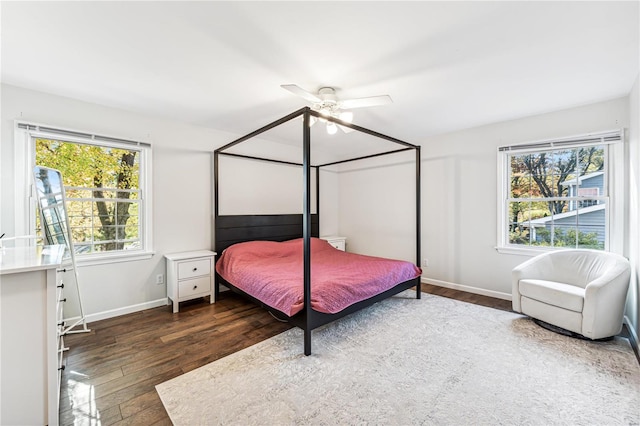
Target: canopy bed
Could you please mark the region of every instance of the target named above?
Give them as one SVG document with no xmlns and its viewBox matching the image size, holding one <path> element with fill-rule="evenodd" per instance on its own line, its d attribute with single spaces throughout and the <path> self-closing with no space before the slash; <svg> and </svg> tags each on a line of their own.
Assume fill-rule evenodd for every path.
<svg viewBox="0 0 640 426">
<path fill-rule="evenodd" d="M 311 355 L 311 330 L 364 308 L 415 286 L 420 299 L 420 202 L 420 147 L 332 117 L 325 117 L 306 106 L 214 151 L 214 192 L 215 250 L 221 254 L 216 267 L 216 295 L 221 284 L 261 305 L 279 318 L 287 320 L 304 331 L 304 355 Z M 416 263 L 341 252 L 319 238 L 320 204 L 320 169 L 345 163 L 411 151 L 415 152 L 415 231 Z M 221 157 L 226 157 L 302 168 L 302 214 L 220 214 L 221 190 L 225 186 L 219 169 Z M 267 136 L 282 131 L 284 125 L 296 132 L 294 140 L 300 142 L 298 130 L 302 131 L 301 148 L 302 162 L 278 156 L 276 150 L 265 149 Z M 314 138 L 325 150 L 324 154 L 333 146 L 339 157 L 329 157 L 315 150 L 312 163 L 311 126 L 317 119 L 335 123 L 343 130 L 350 143 L 337 146 L 333 141 L 314 134 Z M 238 149 L 253 140 L 255 149 Z M 288 290 L 277 286 L 282 282 L 289 282 Z M 274 140 L 286 140 L 284 133 L 279 133 Z M 315 198 L 315 214 L 312 207 L 312 198 Z M 358 155 L 353 155 L 353 149 L 359 149 Z"/>
</svg>

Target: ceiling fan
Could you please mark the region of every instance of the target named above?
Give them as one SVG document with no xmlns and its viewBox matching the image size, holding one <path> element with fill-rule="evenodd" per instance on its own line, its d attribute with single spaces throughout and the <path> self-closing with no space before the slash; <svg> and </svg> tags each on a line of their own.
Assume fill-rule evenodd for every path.
<svg viewBox="0 0 640 426">
<path fill-rule="evenodd" d="M 348 110 L 359 108 L 389 104 L 393 102 L 389 95 L 384 95 L 352 99 L 341 100 L 337 97 L 335 88 L 331 87 L 321 87 L 316 94 L 311 93 L 294 84 L 286 84 L 281 87 L 306 100 L 312 104 L 311 108 L 324 116 L 336 118 L 346 122 L 351 122 L 353 118 L 353 113 Z M 346 127 L 337 125 L 332 122 L 327 122 L 327 132 L 330 134 L 336 134 L 338 126 L 346 133 L 353 130 Z M 312 117 L 311 125 L 315 124 L 315 117 Z"/>
</svg>

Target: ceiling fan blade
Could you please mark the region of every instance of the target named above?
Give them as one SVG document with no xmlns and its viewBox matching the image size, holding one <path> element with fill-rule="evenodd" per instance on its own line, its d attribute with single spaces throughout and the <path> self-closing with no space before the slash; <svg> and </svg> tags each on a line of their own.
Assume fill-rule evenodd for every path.
<svg viewBox="0 0 640 426">
<path fill-rule="evenodd" d="M 384 105 L 392 103 L 393 101 L 389 95 L 380 95 L 382 96 L 377 96 L 361 98 L 340 101 L 340 107 L 344 109 L 350 109 L 366 107 Z"/>
<path fill-rule="evenodd" d="M 306 100 L 312 103 L 319 103 L 323 101 L 315 95 L 311 93 L 306 91 L 298 86 L 294 84 L 287 84 L 285 85 L 281 85 L 282 88 L 289 91 L 294 94 L 305 99 Z"/>
</svg>

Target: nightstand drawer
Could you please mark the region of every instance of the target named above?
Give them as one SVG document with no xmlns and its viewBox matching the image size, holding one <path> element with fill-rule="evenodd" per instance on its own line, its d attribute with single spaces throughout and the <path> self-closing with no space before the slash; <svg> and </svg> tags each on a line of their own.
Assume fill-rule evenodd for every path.
<svg viewBox="0 0 640 426">
<path fill-rule="evenodd" d="M 203 277 L 191 279 L 179 282 L 179 293 L 178 298 L 181 299 L 202 293 L 211 293 L 211 280 L 209 275 Z"/>
<path fill-rule="evenodd" d="M 204 259 L 201 259 L 189 261 L 181 262 L 178 265 L 178 280 L 184 279 L 206 275 L 210 275 L 211 271 L 211 260 L 208 258 Z"/>
<path fill-rule="evenodd" d="M 335 248 L 339 250 L 345 251 L 346 245 L 344 240 L 334 240 L 328 242 Z"/>
</svg>

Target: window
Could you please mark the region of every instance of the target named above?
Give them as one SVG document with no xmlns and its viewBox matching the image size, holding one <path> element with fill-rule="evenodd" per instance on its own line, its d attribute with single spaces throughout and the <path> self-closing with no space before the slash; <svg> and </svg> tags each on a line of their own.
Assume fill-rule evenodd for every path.
<svg viewBox="0 0 640 426">
<path fill-rule="evenodd" d="M 621 132 L 611 132 L 604 134 L 594 135 L 499 148 L 500 178 L 502 189 L 500 193 L 499 248 L 579 248 L 609 250 L 609 213 L 611 202 L 609 175 L 610 161 L 609 148 L 611 143 L 621 140 Z"/>
<path fill-rule="evenodd" d="M 29 157 L 27 171 L 29 175 L 35 164 L 60 170 L 63 177 L 67 201 L 66 205 L 71 233 L 78 261 L 87 260 L 112 260 L 150 254 L 149 174 L 150 164 L 150 145 L 135 142 L 43 127 L 31 124 L 19 123 L 16 130 L 23 133 L 22 141 L 28 143 Z M 36 203 L 31 202 L 28 208 L 31 216 L 30 227 L 33 234 L 40 236 L 40 224 Z"/>
</svg>

